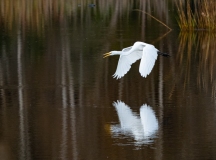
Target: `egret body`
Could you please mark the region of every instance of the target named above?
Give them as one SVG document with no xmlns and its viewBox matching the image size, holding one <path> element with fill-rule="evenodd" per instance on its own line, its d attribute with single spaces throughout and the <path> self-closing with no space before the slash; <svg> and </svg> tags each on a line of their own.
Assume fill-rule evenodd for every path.
<svg viewBox="0 0 216 160">
<path fill-rule="evenodd" d="M 113 76 L 113 77 L 118 79 L 124 76 L 130 69 L 132 64 L 136 62 L 137 60 L 141 59 L 140 65 L 139 67 L 139 71 L 142 77 L 147 77 L 147 75 L 149 75 L 154 65 L 157 58 L 158 54 L 164 56 L 169 56 L 169 54 L 163 53 L 161 52 L 153 46 L 153 45 L 142 42 L 135 42 L 133 46 L 122 49 L 122 51 L 112 51 L 104 54 L 104 58 L 115 55 L 120 55 L 117 68 L 115 73 Z"/>
</svg>

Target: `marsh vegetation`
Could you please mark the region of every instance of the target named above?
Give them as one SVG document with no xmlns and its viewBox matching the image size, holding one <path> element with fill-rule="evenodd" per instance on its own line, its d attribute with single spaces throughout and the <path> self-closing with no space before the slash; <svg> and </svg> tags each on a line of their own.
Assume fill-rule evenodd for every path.
<svg viewBox="0 0 216 160">
<path fill-rule="evenodd" d="M 178 24 L 181 30 L 193 31 L 194 30 L 204 30 L 215 31 L 216 29 L 216 1 L 214 0 L 189 0 L 181 1 L 183 0 L 178 0 L 176 3 L 176 4 L 178 11 Z"/>
</svg>

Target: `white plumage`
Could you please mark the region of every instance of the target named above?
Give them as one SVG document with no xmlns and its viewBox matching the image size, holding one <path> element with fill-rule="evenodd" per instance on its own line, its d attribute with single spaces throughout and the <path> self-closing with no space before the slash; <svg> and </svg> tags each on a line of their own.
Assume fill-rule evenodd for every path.
<svg viewBox="0 0 216 160">
<path fill-rule="evenodd" d="M 118 79 L 124 76 L 130 69 L 132 64 L 136 62 L 137 60 L 141 59 L 140 65 L 139 67 L 139 71 L 142 77 L 147 77 L 150 73 L 155 64 L 158 54 L 160 54 L 164 56 L 168 56 L 168 54 L 164 54 L 160 52 L 153 45 L 142 42 L 135 42 L 133 46 L 125 48 L 121 51 L 112 51 L 108 53 L 104 54 L 104 58 L 109 56 L 116 55 L 120 55 L 116 71 L 113 76 L 113 77 Z"/>
<path fill-rule="evenodd" d="M 123 134 L 129 136 L 133 136 L 136 141 L 136 143 L 144 143 L 146 144 L 152 142 L 152 138 L 154 138 L 156 131 L 157 133 L 158 127 L 158 121 L 153 110 L 152 111 L 151 107 L 145 104 L 141 106 L 140 111 L 140 117 L 134 113 L 132 111 L 125 103 L 121 101 L 118 101 L 113 103 L 118 115 L 120 123 L 120 127 L 119 125 L 113 125 L 111 126 L 111 130 L 114 136 Z"/>
</svg>

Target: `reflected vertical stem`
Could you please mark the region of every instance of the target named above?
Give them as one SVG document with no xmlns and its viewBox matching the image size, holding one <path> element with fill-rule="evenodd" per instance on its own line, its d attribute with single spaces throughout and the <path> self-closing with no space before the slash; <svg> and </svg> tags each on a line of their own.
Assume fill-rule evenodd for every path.
<svg viewBox="0 0 216 160">
<path fill-rule="evenodd" d="M 163 120 L 163 57 L 160 57 L 159 66 L 159 89 L 158 87 L 159 91 L 158 89 L 159 97 L 159 124 L 161 124 Z M 156 158 L 158 159 L 162 159 L 163 155 L 163 131 L 161 125 L 159 128 L 159 138 L 158 153 Z"/>
<path fill-rule="evenodd" d="M 61 151 L 61 159 L 66 159 L 67 155 L 67 111 L 66 113 L 67 103 L 66 83 L 65 62 L 65 50 L 63 45 L 62 54 L 62 63 L 61 61 L 62 66 L 61 73 L 61 78 L 62 94 L 62 134 Z M 63 41 L 62 44 L 64 44 L 64 41 L 62 40 Z"/>
</svg>

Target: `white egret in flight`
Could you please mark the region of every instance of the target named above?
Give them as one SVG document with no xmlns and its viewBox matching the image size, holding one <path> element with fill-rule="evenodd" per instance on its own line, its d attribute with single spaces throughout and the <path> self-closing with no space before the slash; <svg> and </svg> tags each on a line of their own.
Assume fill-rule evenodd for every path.
<svg viewBox="0 0 216 160">
<path fill-rule="evenodd" d="M 155 136 L 158 129 L 158 121 L 156 117 L 154 112 L 151 107 L 145 104 L 140 107 L 140 116 L 139 116 L 130 109 L 125 103 L 121 101 L 119 101 L 112 103 L 115 108 L 117 112 L 120 123 L 120 125 L 112 125 L 111 127 L 111 131 L 114 137 L 118 137 L 122 135 L 123 134 L 127 136 L 131 136 L 136 140 L 136 144 L 147 144 L 152 142 Z"/>
<path fill-rule="evenodd" d="M 117 68 L 115 73 L 113 76 L 113 77 L 118 79 L 124 76 L 130 69 L 132 64 L 136 62 L 137 60 L 141 59 L 140 65 L 139 67 L 139 71 L 142 77 L 147 77 L 147 75 L 149 75 L 154 65 L 157 58 L 158 54 L 163 56 L 168 57 L 169 55 L 170 54 L 160 52 L 160 51 L 153 46 L 153 45 L 142 42 L 135 42 L 133 46 L 122 49 L 122 51 L 112 51 L 104 54 L 104 58 L 110 56 L 116 55 L 120 55 Z"/>
</svg>

